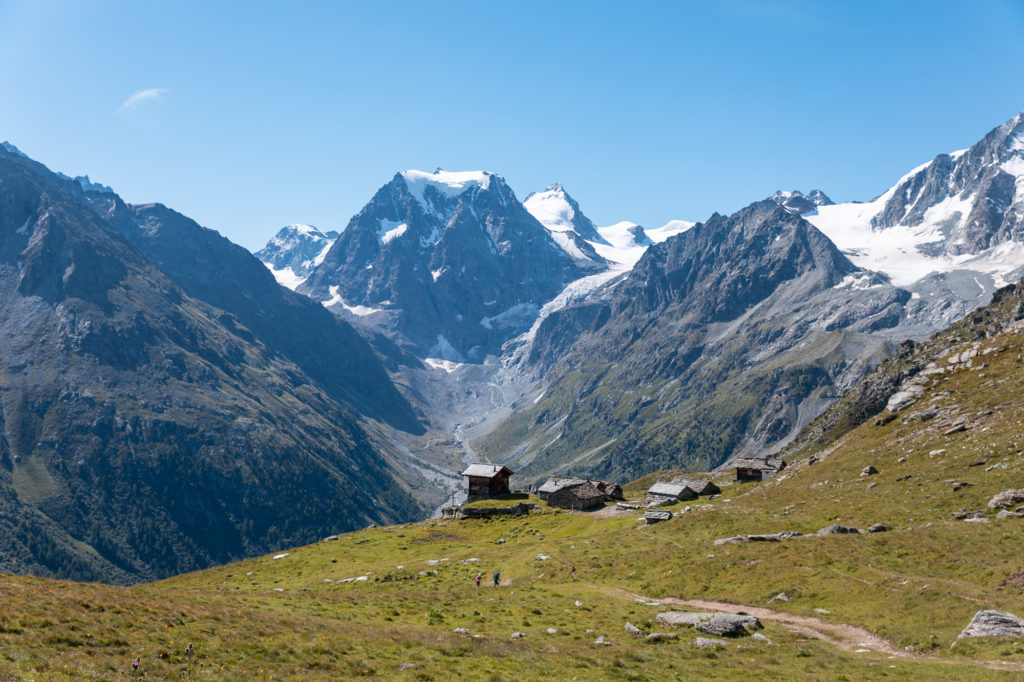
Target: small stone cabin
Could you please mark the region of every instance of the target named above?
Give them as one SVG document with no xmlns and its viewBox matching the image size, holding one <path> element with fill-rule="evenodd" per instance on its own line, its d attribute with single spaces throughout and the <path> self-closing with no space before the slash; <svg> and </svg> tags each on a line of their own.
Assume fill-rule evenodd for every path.
<svg viewBox="0 0 1024 682">
<path fill-rule="evenodd" d="M 786 467 L 785 461 L 779 458 L 747 458 L 734 461 L 734 465 L 736 469 L 736 481 L 740 482 L 761 481 L 771 477 Z"/>
<path fill-rule="evenodd" d="M 587 511 L 604 507 L 606 496 L 593 482 L 584 480 L 580 485 L 566 486 L 552 492 L 548 493 L 546 500 L 549 506 Z"/>
<path fill-rule="evenodd" d="M 471 464 L 462 474 L 467 480 L 467 502 L 491 498 L 496 496 L 510 493 L 509 480 L 513 472 L 503 465 L 485 464 Z"/>
<path fill-rule="evenodd" d="M 553 506 L 576 509 L 580 508 L 578 499 L 567 495 L 562 491 L 581 488 L 585 488 L 587 497 L 596 497 L 589 488 L 594 488 L 603 496 L 601 502 L 610 499 L 622 499 L 622 489 L 620 485 L 612 482 L 571 477 L 552 476 L 537 491 L 538 497 Z M 562 503 L 571 503 L 570 507 Z M 551 501 L 554 495 L 555 502 Z"/>
<path fill-rule="evenodd" d="M 682 500 L 692 500 L 698 497 L 697 493 L 685 485 L 680 483 L 657 482 L 649 488 L 647 495 L 647 501 L 648 505 L 660 503 L 672 503 Z"/>
<path fill-rule="evenodd" d="M 684 485 L 699 496 L 706 496 L 718 494 L 721 492 L 720 488 L 709 479 L 702 479 L 686 477 L 678 477 L 671 480 L 672 483 Z"/>
</svg>

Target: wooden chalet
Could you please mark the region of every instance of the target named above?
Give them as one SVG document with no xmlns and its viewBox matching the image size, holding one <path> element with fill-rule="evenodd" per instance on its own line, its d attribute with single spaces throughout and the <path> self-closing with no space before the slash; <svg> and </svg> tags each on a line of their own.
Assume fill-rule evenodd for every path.
<svg viewBox="0 0 1024 682">
<path fill-rule="evenodd" d="M 467 480 L 467 501 L 470 502 L 494 497 L 510 493 L 509 480 L 513 472 L 503 465 L 485 464 L 471 464 L 462 474 Z"/>
<path fill-rule="evenodd" d="M 746 458 L 737 460 L 733 463 L 736 470 L 736 482 L 762 481 L 774 475 L 786 467 L 785 461 L 779 458 Z"/>
</svg>

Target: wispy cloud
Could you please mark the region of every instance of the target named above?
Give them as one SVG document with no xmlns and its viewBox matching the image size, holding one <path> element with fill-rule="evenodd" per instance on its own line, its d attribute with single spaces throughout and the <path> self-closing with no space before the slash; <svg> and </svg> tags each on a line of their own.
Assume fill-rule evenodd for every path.
<svg viewBox="0 0 1024 682">
<path fill-rule="evenodd" d="M 121 104 L 118 109 L 118 113 L 127 113 L 133 110 L 146 101 L 157 100 L 163 97 L 169 90 L 165 88 L 152 88 L 138 91 L 134 93 Z"/>
</svg>

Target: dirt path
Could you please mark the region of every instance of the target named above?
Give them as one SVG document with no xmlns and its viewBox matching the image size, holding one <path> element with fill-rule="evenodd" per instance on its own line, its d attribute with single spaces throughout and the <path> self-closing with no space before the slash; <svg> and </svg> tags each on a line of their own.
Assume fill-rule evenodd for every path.
<svg viewBox="0 0 1024 682">
<path fill-rule="evenodd" d="M 901 659 L 927 661 L 936 663 L 982 667 L 997 670 L 1024 671 L 1024 664 L 1000 660 L 976 661 L 965 659 L 955 659 L 907 651 L 894 645 L 887 640 L 863 628 L 847 624 L 828 622 L 816 617 L 800 615 L 761 607 L 718 601 L 698 599 L 687 600 L 671 597 L 652 599 L 619 588 L 597 588 L 608 595 L 700 610 L 733 613 L 741 612 L 754 616 L 763 621 L 775 622 L 798 634 L 819 639 L 845 651 L 860 652 L 870 651 Z"/>
</svg>

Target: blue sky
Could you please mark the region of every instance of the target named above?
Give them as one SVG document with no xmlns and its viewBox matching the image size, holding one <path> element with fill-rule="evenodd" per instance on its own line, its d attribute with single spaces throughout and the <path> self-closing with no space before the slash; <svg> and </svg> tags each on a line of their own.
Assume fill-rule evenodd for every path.
<svg viewBox="0 0 1024 682">
<path fill-rule="evenodd" d="M 249 248 L 257 248 L 282 225 L 299 221 L 337 230 L 398 170 L 492 170 L 504 175 L 519 197 L 560 181 L 598 225 L 630 219 L 653 228 L 675 218 L 701 220 L 715 211 L 729 213 L 776 190 L 821 188 L 836 200 L 867 200 L 934 154 L 965 147 L 1024 108 L 1024 3 L 1008 0 L 968 2 L 579 2 L 179 2 L 0 0 L 0 136 L 55 170 L 111 185 L 130 203 L 163 202 Z"/>
</svg>

